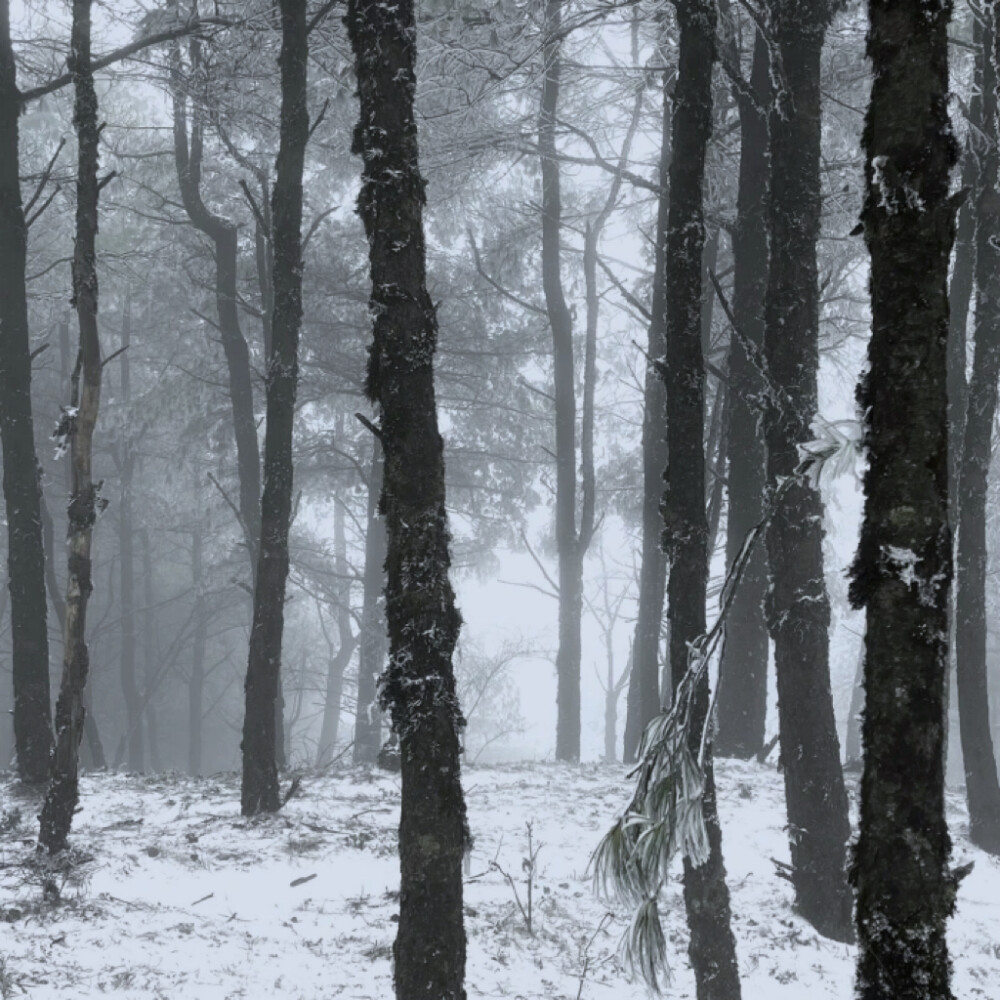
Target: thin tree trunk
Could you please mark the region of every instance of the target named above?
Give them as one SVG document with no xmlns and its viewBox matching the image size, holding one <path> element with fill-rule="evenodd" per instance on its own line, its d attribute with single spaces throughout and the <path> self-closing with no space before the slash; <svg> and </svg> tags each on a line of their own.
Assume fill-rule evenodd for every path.
<svg viewBox="0 0 1000 1000">
<path fill-rule="evenodd" d="M 331 757 L 336 745 L 339 729 L 344 674 L 357 644 L 357 639 L 351 628 L 351 581 L 347 555 L 344 503 L 338 500 L 334 513 L 334 566 L 337 577 L 337 600 L 336 611 L 339 644 L 335 655 L 329 642 L 330 660 L 328 667 L 323 719 L 317 755 L 317 766 L 323 766 Z M 338 416 L 338 438 L 342 437 L 343 419 Z"/>
<path fill-rule="evenodd" d="M 667 578 L 667 560 L 662 548 L 662 519 L 660 508 L 663 491 L 663 478 L 667 463 L 666 418 L 666 392 L 662 378 L 657 370 L 665 352 L 666 286 L 666 240 L 669 206 L 669 170 L 671 142 L 670 104 L 665 100 L 662 114 L 657 235 L 651 309 L 646 356 L 642 437 L 643 488 L 642 513 L 642 545 L 637 616 L 633 646 L 632 665 L 627 696 L 623 759 L 627 763 L 637 762 L 641 737 L 647 725 L 661 711 L 660 682 L 660 639 Z"/>
<path fill-rule="evenodd" d="M 145 526 L 141 531 L 143 550 L 143 572 L 145 611 L 143 615 L 143 689 L 145 693 L 143 703 L 149 764 L 155 773 L 163 771 L 159 748 L 157 717 L 153 694 L 157 681 L 158 654 L 157 618 L 155 609 L 154 578 L 151 539 L 149 531 Z"/>
<path fill-rule="evenodd" d="M 770 92 L 768 43 L 758 31 L 755 38 L 750 85 L 757 104 L 746 95 L 738 95 L 741 139 L 737 217 L 732 244 L 734 263 L 733 312 L 739 331 L 732 334 L 728 371 L 730 390 L 727 416 L 728 458 L 728 497 L 726 564 L 730 568 L 741 553 L 746 536 L 762 519 L 766 477 L 766 456 L 761 418 L 762 378 L 744 348 L 744 339 L 760 349 L 764 339 L 764 302 L 768 279 L 768 249 L 766 209 L 769 178 L 767 103 Z M 720 669 L 715 748 L 718 755 L 748 759 L 756 755 L 764 745 L 767 702 L 768 631 L 764 609 L 768 583 L 766 550 L 758 545 L 751 555 L 729 611 Z"/>
<path fill-rule="evenodd" d="M 143 734 L 140 693 L 136 673 L 136 644 L 134 598 L 135 584 L 134 571 L 132 489 L 135 461 L 130 434 L 129 408 L 130 404 L 130 368 L 129 351 L 131 335 L 131 290 L 126 292 L 123 317 L 121 367 L 121 397 L 124 413 L 118 449 L 117 461 L 120 478 L 119 529 L 119 546 L 121 629 L 120 674 L 126 712 L 128 769 L 137 773 L 143 770 Z"/>
<path fill-rule="evenodd" d="M 436 310 L 427 291 L 423 226 L 424 182 L 420 174 L 413 103 L 416 86 L 416 24 L 413 0 L 388 5 L 378 0 L 349 0 L 346 22 L 355 60 L 361 114 L 353 145 L 364 161 L 359 209 L 369 243 L 372 288 L 369 308 L 374 319 L 374 339 L 369 358 L 367 392 L 381 410 L 381 442 L 386 456 L 381 503 L 387 528 L 386 606 L 391 658 L 382 694 L 400 743 L 402 788 L 399 839 L 401 876 L 399 924 L 394 949 L 394 981 L 398 1000 L 463 1000 L 466 945 L 462 906 L 462 856 L 469 838 L 459 765 L 459 731 L 463 723 L 456 693 L 452 659 L 461 624 L 449 578 L 450 554 L 446 512 L 443 443 L 438 429 L 433 364 L 437 334 Z"/>
<path fill-rule="evenodd" d="M 958 531 L 959 491 L 968 390 L 966 377 L 968 316 L 975 280 L 977 251 L 976 244 L 976 199 L 974 193 L 980 188 L 980 158 L 986 154 L 980 132 L 983 126 L 984 75 L 986 70 L 987 43 L 984 39 L 981 17 L 973 16 L 973 44 L 976 48 L 973 90 L 969 102 L 969 130 L 961 166 L 961 186 L 969 192 L 959 211 L 954 247 L 954 262 L 949 290 L 948 390 L 949 440 L 949 504 L 953 534 Z"/>
<path fill-rule="evenodd" d="M 807 481 L 798 481 L 785 494 L 766 531 L 771 580 L 769 622 L 775 648 L 780 737 L 796 906 L 820 933 L 841 941 L 852 938 L 851 899 L 845 871 L 850 826 L 829 675 L 829 638 L 830 608 L 823 570 L 823 503 L 817 488 Z M 797 0 L 774 0 L 770 28 L 781 59 L 781 82 L 770 117 L 771 175 L 769 210 L 771 257 L 765 308 L 765 357 L 777 391 L 765 413 L 768 489 L 773 492 L 781 478 L 792 475 L 799 463 L 797 447 L 812 439 L 811 423 L 817 411 L 819 348 L 819 295 L 816 248 L 821 214 L 820 165 L 821 127 L 820 58 L 830 10 L 818 2 L 805 13 Z"/>
<path fill-rule="evenodd" d="M 586 378 L 581 456 L 583 469 L 580 526 L 577 530 L 576 399 L 572 320 L 563 292 L 561 270 L 561 240 L 562 218 L 560 175 L 556 146 L 557 113 L 562 66 L 561 53 L 562 0 L 545 0 L 543 54 L 543 80 L 538 123 L 542 194 L 542 281 L 548 319 L 552 334 L 555 414 L 556 492 L 555 532 L 558 557 L 559 637 L 556 661 L 557 689 L 556 760 L 578 761 L 580 757 L 581 723 L 581 635 L 583 596 L 583 560 L 593 535 L 594 509 L 592 398 L 588 411 Z"/>
<path fill-rule="evenodd" d="M 956 668 L 960 730 L 972 842 L 991 853 L 1000 854 L 1000 784 L 990 726 L 987 661 L 986 586 L 988 548 L 986 525 L 987 492 L 1000 373 L 1000 255 L 996 246 L 1000 236 L 1000 191 L 998 185 L 997 73 L 993 56 L 995 27 L 987 11 L 987 22 L 981 36 L 989 57 L 985 59 L 982 81 L 982 124 L 983 148 L 976 207 L 975 262 L 976 296 L 973 367 L 967 394 L 967 408 L 960 468 L 956 592 Z"/>
<path fill-rule="evenodd" d="M 868 54 L 873 66 L 873 87 L 863 137 L 867 195 L 862 218 L 871 258 L 873 333 L 869 349 L 870 369 L 858 394 L 866 427 L 869 468 L 865 478 L 865 516 L 849 596 L 856 607 L 866 607 L 864 751 L 860 827 L 851 873 L 857 896 L 858 964 L 856 994 L 860 1000 L 884 1000 L 889 997 L 952 1000 L 945 925 L 954 908 L 956 879 L 948 870 L 950 844 L 944 808 L 945 718 L 948 608 L 953 559 L 948 514 L 947 344 L 948 336 L 947 271 L 954 231 L 955 206 L 947 196 L 956 150 L 949 120 L 948 27 L 951 4 L 929 6 L 921 0 L 869 0 Z"/>
<path fill-rule="evenodd" d="M 191 775 L 201 775 L 203 766 L 203 706 L 208 615 L 205 608 L 205 588 L 203 572 L 203 535 L 200 525 L 192 533 L 191 568 L 194 597 L 196 603 L 190 679 L 188 689 L 188 721 L 189 729 L 188 752 L 188 770 Z"/>
<path fill-rule="evenodd" d="M 241 525 L 252 573 L 256 573 L 261 515 L 260 458 L 255 419 L 249 350 L 240 326 L 237 305 L 237 227 L 231 222 L 210 212 L 201 196 L 201 175 L 203 152 L 202 115 L 194 99 L 190 131 L 188 127 L 187 107 L 180 67 L 180 49 L 175 46 L 172 71 L 173 129 L 175 162 L 182 201 L 192 225 L 212 241 L 215 260 L 215 287 L 218 327 L 226 360 L 236 445 Z M 192 69 L 200 65 L 200 42 L 191 40 Z"/>
<path fill-rule="evenodd" d="M 19 133 L 20 98 L 10 31 L 9 0 L 0 0 L 0 269 L 5 284 L 0 299 L 0 438 L 3 460 L 3 488 L 7 519 L 7 563 L 11 618 L 14 735 L 19 776 L 27 782 L 40 783 L 47 779 L 52 742 L 47 619 L 40 498 L 41 492 L 31 401 L 31 364 L 26 285 L 27 230 L 19 181 Z"/>
<path fill-rule="evenodd" d="M 293 495 L 293 434 L 298 373 L 298 345 L 302 311 L 302 257 L 301 246 L 302 180 L 308 136 L 307 77 L 308 46 L 306 0 L 280 0 L 282 40 L 279 64 L 281 75 L 281 115 L 280 138 L 272 200 L 274 261 L 273 276 L 274 302 L 271 349 L 266 376 L 267 406 L 260 544 L 246 685 L 246 709 L 243 733 L 242 813 L 246 816 L 277 811 L 280 806 L 277 770 L 275 716 L 280 678 L 286 583 L 289 565 L 288 539 Z"/>
<path fill-rule="evenodd" d="M 78 752 L 84 721 L 83 695 L 90 660 L 86 640 L 86 613 L 91 590 L 91 544 L 98 503 L 97 487 L 91 473 L 93 436 L 100 403 L 102 363 L 97 320 L 98 294 L 95 245 L 98 228 L 98 201 L 101 184 L 98 179 L 99 140 L 98 105 L 91 64 L 91 0 L 73 0 L 69 66 L 75 86 L 74 122 L 78 143 L 76 229 L 73 265 L 73 295 L 80 331 L 80 344 L 72 405 L 78 410 L 70 428 L 73 487 L 69 504 L 69 567 L 67 588 L 63 670 L 56 710 L 56 742 L 49 785 L 40 817 L 40 847 L 53 854 L 65 849 L 78 799 Z"/>
<path fill-rule="evenodd" d="M 378 509 L 383 480 L 383 459 L 382 446 L 377 438 L 373 438 L 372 462 L 368 485 L 368 500 L 362 608 L 353 758 L 354 764 L 375 765 L 381 746 L 381 718 L 377 694 L 378 681 L 385 664 L 387 641 L 383 591 L 385 578 L 386 538 L 385 521 Z"/>
<path fill-rule="evenodd" d="M 706 152 L 712 128 L 712 82 L 717 12 L 714 0 L 692 0 L 676 8 L 680 31 L 678 71 L 673 97 L 672 156 L 669 172 L 670 203 L 666 241 L 666 356 L 661 369 L 666 388 L 668 461 L 663 511 L 665 548 L 670 564 L 668 607 L 672 685 L 675 690 L 688 670 L 690 645 L 706 633 L 706 593 L 709 567 L 708 528 L 705 504 L 705 375 L 701 325 L 703 252 L 705 240 L 703 200 Z M 708 861 L 697 867 L 684 858 L 684 896 L 690 934 L 689 954 L 696 980 L 698 1000 L 738 1000 L 741 992 L 723 859 L 710 744 L 704 759 L 705 788 L 702 803 L 710 847 Z M 709 711 L 708 675 L 704 675 L 697 689 L 690 736 L 694 758 L 699 757 L 701 736 Z M 665 85 L 664 102 L 671 101 Z"/>
</svg>

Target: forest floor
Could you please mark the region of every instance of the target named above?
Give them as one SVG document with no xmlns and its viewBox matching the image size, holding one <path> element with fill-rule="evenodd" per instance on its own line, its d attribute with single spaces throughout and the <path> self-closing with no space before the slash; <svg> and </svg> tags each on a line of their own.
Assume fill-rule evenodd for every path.
<svg viewBox="0 0 1000 1000">
<path fill-rule="evenodd" d="M 251 821 L 239 817 L 239 779 L 229 774 L 204 778 L 97 773 L 85 776 L 72 840 L 78 864 L 49 886 L 31 863 L 38 804 L 8 774 L 0 779 L 0 997 L 219 998 L 252 998 L 381 1000 L 392 996 L 391 950 L 399 895 L 395 848 L 399 785 L 395 775 L 346 770 L 302 777 L 300 790 L 277 816 Z M 465 890 L 469 997 L 514 1000 L 630 1000 L 648 995 L 641 982 L 630 981 L 616 959 L 624 918 L 594 895 L 588 869 L 589 854 L 629 796 L 623 766 L 535 764 L 465 768 L 464 781 L 475 844 Z M 817 1000 L 852 996 L 853 949 L 821 938 L 793 912 L 791 885 L 776 876 L 772 858 L 788 861 L 781 775 L 769 764 L 720 762 L 717 768 L 724 843 L 745 999 Z M 1000 863 L 967 844 L 962 795 L 948 792 L 955 865 L 974 859 L 974 871 L 963 881 L 950 934 L 957 997 L 997 997 L 1000 982 Z M 694 997 L 679 881 L 672 882 L 663 908 L 672 974 L 667 996 Z M 529 931 L 526 925 L 528 822 L 536 855 Z"/>
</svg>

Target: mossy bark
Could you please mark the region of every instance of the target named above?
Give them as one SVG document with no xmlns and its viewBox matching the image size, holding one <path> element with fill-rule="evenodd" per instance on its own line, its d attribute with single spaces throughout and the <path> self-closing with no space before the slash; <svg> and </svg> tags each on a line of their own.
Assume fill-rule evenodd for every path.
<svg viewBox="0 0 1000 1000">
<path fill-rule="evenodd" d="M 850 592 L 854 606 L 866 608 L 864 750 L 859 833 L 852 866 L 858 938 L 857 996 L 863 1000 L 951 1000 L 946 922 L 954 907 L 955 883 L 948 869 L 950 842 L 944 811 L 945 703 L 948 654 L 948 605 L 952 571 L 952 551 L 948 512 L 947 277 L 956 221 L 948 187 L 957 152 L 948 117 L 948 26 L 952 4 L 907 0 L 870 0 L 868 50 L 874 81 L 863 137 L 866 169 L 866 197 L 862 219 L 871 257 L 872 331 L 868 371 L 858 392 L 865 419 L 869 466 L 865 478 L 865 514 Z"/>
<path fill-rule="evenodd" d="M 381 686 L 383 707 L 389 710 L 400 743 L 402 788 L 399 840 L 401 877 L 399 925 L 394 947 L 396 996 L 401 1000 L 463 1000 L 466 944 L 462 908 L 462 858 L 468 837 L 459 763 L 461 718 L 455 686 L 452 658 L 461 623 L 449 577 L 450 541 L 446 515 L 443 442 L 438 429 L 433 364 L 437 341 L 437 314 L 427 290 L 423 211 L 426 187 L 419 171 L 417 133 L 413 104 L 416 87 L 416 26 L 413 0 L 349 0 L 346 22 L 355 60 L 361 111 L 352 149 L 364 159 L 358 208 L 368 239 L 372 286 L 370 301 L 375 333 L 370 351 L 367 392 L 380 409 L 384 470 L 381 506 L 386 526 L 386 611 L 390 661 Z"/>
</svg>

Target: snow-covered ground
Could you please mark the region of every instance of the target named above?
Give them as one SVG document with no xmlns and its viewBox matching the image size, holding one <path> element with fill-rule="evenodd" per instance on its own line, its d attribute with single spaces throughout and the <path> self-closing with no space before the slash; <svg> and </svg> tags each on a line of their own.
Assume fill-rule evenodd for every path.
<svg viewBox="0 0 1000 1000">
<path fill-rule="evenodd" d="M 82 860 L 68 877 L 57 875 L 58 899 L 30 863 L 38 806 L 9 775 L 0 777 L 0 996 L 204 999 L 251 998 L 380 1000 L 392 996 L 391 955 L 399 886 L 395 846 L 399 788 L 397 776 L 348 771 L 303 778 L 301 789 L 278 816 L 249 822 L 239 816 L 238 778 L 93 774 L 85 777 L 72 842 Z M 615 956 L 625 921 L 594 895 L 587 869 L 590 852 L 629 797 L 624 767 L 537 764 L 466 768 L 464 779 L 475 843 L 465 889 L 469 998 L 627 1000 L 646 996 L 645 986 L 627 979 Z M 817 1000 L 852 996 L 853 949 L 820 938 L 792 910 L 791 886 L 775 875 L 772 858 L 787 861 L 781 776 L 769 765 L 719 762 L 717 772 L 739 957 L 747 1000 Z M 950 935 L 958 997 L 1000 997 L 1000 863 L 967 845 L 962 795 L 948 793 L 956 864 L 975 859 L 974 871 L 962 884 Z M 664 906 L 673 973 L 668 996 L 694 997 L 679 883 L 674 883 Z M 530 934 L 503 870 L 512 878 L 526 907 L 527 822 L 537 851 Z"/>
</svg>

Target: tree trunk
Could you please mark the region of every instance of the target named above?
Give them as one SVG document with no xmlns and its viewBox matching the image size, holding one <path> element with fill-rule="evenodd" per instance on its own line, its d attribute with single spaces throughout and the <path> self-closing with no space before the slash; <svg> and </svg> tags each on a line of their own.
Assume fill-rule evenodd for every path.
<svg viewBox="0 0 1000 1000">
<path fill-rule="evenodd" d="M 734 262 L 733 312 L 739 331 L 733 334 L 729 353 L 728 462 L 728 499 L 726 562 L 730 568 L 741 553 L 746 536 L 762 520 L 766 478 L 766 454 L 761 423 L 762 379 L 745 348 L 744 340 L 762 349 L 764 336 L 764 302 L 768 279 L 767 198 L 769 179 L 768 134 L 766 108 L 770 93 L 768 44 L 759 32 L 755 39 L 750 84 L 759 106 L 746 95 L 738 95 L 741 137 L 741 151 L 736 225 L 732 242 Z M 721 756 L 750 759 L 762 749 L 765 739 L 769 640 L 764 609 L 768 584 L 766 550 L 757 545 L 747 565 L 729 611 L 720 669 L 715 750 Z"/>
<path fill-rule="evenodd" d="M 715 57 L 716 6 L 714 0 L 692 0 L 676 8 L 680 29 L 679 60 L 673 102 L 672 157 L 669 169 L 670 200 L 665 250 L 666 284 L 665 362 L 660 366 L 666 389 L 668 461 L 663 509 L 664 545 L 670 565 L 668 606 L 672 684 L 675 690 L 687 672 L 690 646 L 706 632 L 706 593 L 709 567 L 708 528 L 705 504 L 705 376 L 701 321 L 702 291 L 702 260 L 705 238 L 703 202 L 706 151 L 712 128 L 712 74 Z M 710 844 L 709 860 L 697 867 L 684 858 L 684 895 L 690 934 L 689 955 L 694 970 L 699 1000 L 738 1000 L 741 991 L 722 852 L 710 745 L 705 753 L 703 811 Z M 697 689 L 690 737 L 693 756 L 698 760 L 702 732 L 709 710 L 708 676 L 704 675 Z M 671 102 L 665 79 L 664 102 Z"/>
<path fill-rule="evenodd" d="M 768 620 L 775 647 L 781 748 L 796 903 L 801 914 L 823 934 L 841 941 L 852 938 L 851 898 L 846 876 L 846 849 L 850 828 L 829 674 L 829 638 L 830 608 L 823 571 L 823 503 L 817 488 L 802 479 L 785 493 L 767 529 L 771 582 Z M 769 207 L 771 258 L 765 309 L 765 357 L 778 394 L 765 411 L 768 489 L 773 492 L 781 478 L 792 475 L 799 463 L 797 446 L 812 439 L 811 423 L 817 411 L 817 378 L 819 359 L 819 295 L 816 249 L 821 213 L 820 164 L 821 126 L 820 57 L 830 12 L 822 2 L 812 6 L 807 16 L 798 0 L 775 0 L 771 28 L 782 61 L 782 84 L 770 114 L 771 176 Z"/>
<path fill-rule="evenodd" d="M 145 610 L 143 616 L 144 647 L 143 652 L 143 689 L 145 693 L 143 703 L 149 764 L 155 774 L 163 771 L 159 750 L 157 718 L 153 693 L 158 682 L 157 674 L 158 662 L 158 644 L 154 595 L 154 578 L 152 552 L 150 534 L 147 528 L 142 528 L 141 535 L 143 550 L 143 574 Z"/>
<path fill-rule="evenodd" d="M 661 711 L 660 684 L 660 638 L 666 587 L 667 560 L 662 548 L 662 518 L 660 508 L 663 492 L 663 479 L 667 464 L 666 419 L 666 390 L 658 369 L 665 351 L 666 287 L 666 240 L 669 206 L 670 125 L 670 101 L 664 101 L 662 117 L 656 252 L 645 374 L 642 439 L 643 487 L 642 516 L 642 546 L 637 616 L 633 646 L 633 654 L 627 698 L 623 758 L 626 763 L 637 762 L 641 737 L 647 725 Z"/>
<path fill-rule="evenodd" d="M 462 907 L 462 858 L 468 839 L 459 762 L 459 731 L 463 723 L 456 694 L 452 658 L 461 623 L 449 579 L 450 553 L 446 514 L 443 443 L 438 429 L 433 366 L 437 335 L 436 310 L 427 291 L 423 215 L 425 184 L 419 172 L 416 123 L 414 117 L 416 27 L 413 0 L 388 5 L 378 0 L 348 0 L 347 26 L 355 58 L 361 112 L 352 147 L 365 161 L 358 206 L 369 243 L 372 287 L 370 306 L 375 336 L 370 353 L 367 392 L 381 411 L 381 438 L 385 459 L 381 506 L 387 527 L 386 606 L 391 659 L 381 695 L 400 741 L 402 789 L 399 838 L 401 873 L 399 926 L 394 948 L 394 981 L 398 1000 L 463 1000 L 466 943 Z"/>
<path fill-rule="evenodd" d="M 858 395 L 865 418 L 869 468 L 865 478 L 865 515 L 850 593 L 854 606 L 866 608 L 864 754 L 859 837 L 854 852 L 852 879 L 857 892 L 858 965 L 856 995 L 862 1000 L 883 1000 L 888 997 L 951 1000 L 945 922 L 954 909 L 956 881 L 947 868 L 950 848 L 944 805 L 945 725 L 948 607 L 952 557 L 948 512 L 947 277 L 956 208 L 947 195 L 956 149 L 948 118 L 948 4 L 929 6 L 921 0 L 870 0 L 868 47 L 874 82 L 863 138 L 867 195 L 862 218 L 871 258 L 873 333 L 869 349 L 870 367 Z"/>
<path fill-rule="evenodd" d="M 301 249 L 302 181 L 306 146 L 308 141 L 307 74 L 308 45 L 306 0 L 281 0 L 282 43 L 279 64 L 281 75 L 281 127 L 272 200 L 274 263 L 273 273 L 274 311 L 266 380 L 267 403 L 260 543 L 246 684 L 246 708 L 243 736 L 242 814 L 247 816 L 279 810 L 280 802 L 277 771 L 275 718 L 281 663 L 286 579 L 289 567 L 288 539 L 293 495 L 293 433 L 298 372 L 298 346 L 302 312 L 302 254 Z"/>
<path fill-rule="evenodd" d="M 984 60 L 982 83 L 982 124 L 983 146 L 976 206 L 975 263 L 976 295 L 973 366 L 967 394 L 968 401 L 960 466 L 956 593 L 956 655 L 959 719 L 972 843 L 992 853 L 1000 855 L 1000 788 L 990 726 L 987 663 L 986 589 L 987 557 L 986 502 L 1000 371 L 1000 269 L 1000 191 L 998 187 L 997 72 L 992 54 L 995 28 L 989 17 L 981 36 L 990 57 Z"/>
<path fill-rule="evenodd" d="M 958 532 L 959 491 L 968 388 L 966 379 L 968 314 L 975 280 L 976 260 L 976 199 L 974 193 L 980 188 L 980 158 L 987 154 L 979 133 L 983 126 L 983 102 L 988 43 L 984 39 L 981 17 L 973 16 L 973 43 L 976 48 L 973 88 L 969 103 L 969 130 L 962 160 L 961 187 L 969 192 L 960 208 L 954 246 L 954 262 L 949 292 L 948 389 L 949 443 L 949 504 L 953 534 Z"/>
<path fill-rule="evenodd" d="M 117 462 L 120 477 L 119 546 L 121 629 L 120 674 L 126 712 L 127 733 L 126 737 L 128 769 L 134 772 L 143 771 L 143 746 L 142 703 L 136 673 L 136 644 L 134 598 L 135 583 L 134 572 L 132 491 L 135 457 L 130 438 L 130 367 L 129 352 L 131 333 L 131 293 L 127 290 L 123 315 L 121 369 L 121 396 L 124 415 L 118 447 Z"/>
<path fill-rule="evenodd" d="M 378 681 L 385 663 L 387 640 L 383 592 L 385 576 L 386 538 L 385 521 L 378 510 L 383 480 L 383 460 L 382 445 L 374 438 L 371 471 L 369 478 L 362 615 L 361 624 L 353 760 L 354 764 L 375 765 L 381 746 L 381 721 L 377 693 Z"/>
<path fill-rule="evenodd" d="M 339 644 L 335 655 L 330 644 L 330 661 L 328 667 L 323 719 L 316 761 L 318 768 L 327 763 L 332 756 L 338 738 L 344 675 L 358 641 L 351 628 L 351 582 L 345 532 L 345 513 L 343 501 L 337 501 L 334 513 L 334 541 L 335 571 L 337 575 L 337 602 L 336 609 Z M 338 416 L 338 439 L 342 436 L 343 420 Z"/>
<path fill-rule="evenodd" d="M 182 202 L 192 224 L 213 242 L 215 262 L 215 289 L 218 327 L 226 360 L 237 453 L 240 518 L 252 574 L 256 572 L 261 516 L 260 458 L 255 421 L 249 350 L 240 326 L 237 305 L 237 228 L 233 223 L 209 211 L 201 196 L 201 174 L 203 151 L 202 116 L 195 100 L 189 137 L 186 100 L 180 68 L 180 49 L 174 49 L 171 83 L 173 106 L 173 128 L 175 161 Z M 191 40 L 192 69 L 196 69 L 200 63 L 200 42 Z"/>
<path fill-rule="evenodd" d="M 559 637 L 556 661 L 557 689 L 556 760 L 578 761 L 580 757 L 581 725 L 581 632 L 583 597 L 583 562 L 593 534 L 594 512 L 593 454 L 591 449 L 587 476 L 587 455 L 583 455 L 584 477 L 582 485 L 580 526 L 577 530 L 576 399 L 572 320 L 563 292 L 561 270 L 561 240 L 562 218 L 560 174 L 556 148 L 557 113 L 561 73 L 561 34 L 562 0 L 545 0 L 542 53 L 544 66 L 538 125 L 541 168 L 542 250 L 542 281 L 548 319 L 552 334 L 555 414 L 556 492 L 555 532 L 558 556 Z M 592 439 L 593 404 L 588 412 L 585 402 L 582 440 Z"/>
<path fill-rule="evenodd" d="M 208 615 L 205 606 L 205 586 L 203 574 L 203 534 L 200 526 L 192 532 L 191 567 L 194 598 L 196 603 L 190 680 L 188 690 L 188 719 L 189 725 L 188 768 L 190 775 L 202 774 L 203 762 L 203 705 Z"/>
<path fill-rule="evenodd" d="M 18 772 L 22 780 L 39 784 L 47 779 L 52 742 L 47 619 L 40 498 L 41 493 L 31 401 L 31 364 L 26 285 L 27 230 L 20 187 L 18 122 L 20 102 L 10 30 L 9 0 L 0 0 L 0 272 L 4 277 L 4 289 L 0 299 L 0 439 L 3 461 L 3 488 L 7 519 L 7 561 L 10 601 L 13 674 L 13 719 Z"/>
<path fill-rule="evenodd" d="M 56 711 L 56 742 L 49 785 L 40 817 L 39 845 L 53 855 L 65 848 L 78 798 L 78 752 L 84 721 L 83 693 L 88 675 L 89 657 L 86 641 L 86 613 L 91 590 L 91 542 L 98 505 L 98 491 L 91 474 L 93 436 L 100 403 L 102 363 L 98 329 L 98 293 L 95 246 L 98 227 L 98 199 L 101 185 L 98 180 L 99 139 L 98 106 L 91 63 L 91 0 L 73 0 L 69 66 L 75 86 L 74 122 L 78 143 L 76 230 L 72 269 L 73 295 L 80 331 L 80 343 L 72 404 L 76 412 L 69 429 L 73 484 L 69 505 L 68 571 L 63 669 Z"/>
</svg>

